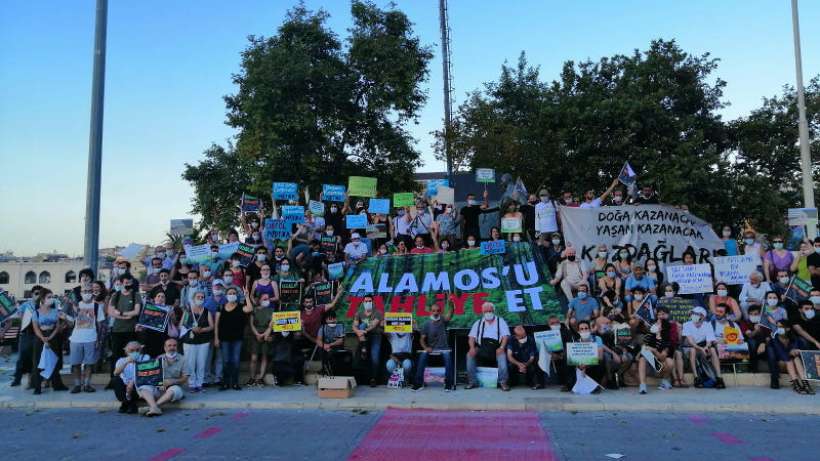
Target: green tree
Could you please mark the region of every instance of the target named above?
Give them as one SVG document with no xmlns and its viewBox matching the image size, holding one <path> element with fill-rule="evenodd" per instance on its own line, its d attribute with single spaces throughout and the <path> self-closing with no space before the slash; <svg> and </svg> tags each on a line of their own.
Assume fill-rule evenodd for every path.
<svg viewBox="0 0 820 461">
<path fill-rule="evenodd" d="M 412 24 L 404 13 L 394 8 L 383 10 L 369 2 L 354 0 L 351 6 L 353 24 L 346 45 L 325 25 L 329 15 L 323 11 L 313 12 L 300 5 L 292 9 L 274 37 L 249 37 L 250 45 L 242 52 L 241 71 L 232 77 L 238 92 L 225 97 L 228 125 L 237 129 L 235 150 L 213 146 L 205 152 L 206 158 L 198 165 L 186 165 L 184 176 L 195 188 L 194 211 L 203 216 L 203 223 L 226 227 L 237 222 L 236 206 L 243 191 L 267 198 L 273 181 L 297 182 L 309 187 L 313 197 L 317 197 L 323 183 L 345 183 L 349 175 L 377 176 L 382 194 L 413 187 L 413 172 L 421 161 L 405 126 L 415 120 L 427 97 L 420 85 L 427 79 L 431 51 L 414 35 Z"/>
</svg>

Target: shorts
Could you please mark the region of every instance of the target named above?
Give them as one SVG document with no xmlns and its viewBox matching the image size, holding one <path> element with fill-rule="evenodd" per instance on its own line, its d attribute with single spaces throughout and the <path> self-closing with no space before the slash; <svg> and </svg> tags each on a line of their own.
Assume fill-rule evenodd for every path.
<svg viewBox="0 0 820 461">
<path fill-rule="evenodd" d="M 172 396 L 171 401 L 174 402 L 178 401 L 184 398 L 184 391 L 180 386 L 176 385 L 171 385 L 168 389 L 172 391 Z M 138 389 L 139 392 L 152 392 L 154 399 L 157 399 L 165 393 L 156 386 L 152 386 L 140 386 Z"/>
<path fill-rule="evenodd" d="M 94 365 L 97 361 L 97 357 L 96 342 L 86 342 L 80 343 L 74 342 L 70 342 L 70 350 L 69 361 L 70 365 Z"/>
<path fill-rule="evenodd" d="M 272 353 L 272 342 L 258 341 L 255 337 L 251 339 L 250 348 L 251 346 L 251 354 L 255 354 L 259 356 L 270 356 Z"/>
</svg>

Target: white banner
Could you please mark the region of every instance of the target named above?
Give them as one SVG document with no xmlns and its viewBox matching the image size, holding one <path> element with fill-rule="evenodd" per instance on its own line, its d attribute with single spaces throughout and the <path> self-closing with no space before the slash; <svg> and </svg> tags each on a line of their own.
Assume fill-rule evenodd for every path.
<svg viewBox="0 0 820 461">
<path fill-rule="evenodd" d="M 590 261 L 596 256 L 598 244 L 606 244 L 610 252 L 610 256 L 616 255 L 622 249 L 627 249 L 633 258 L 641 260 L 651 257 L 663 263 L 674 263 L 682 260 L 683 253 L 687 250 L 694 253 L 697 262 L 706 262 L 714 252 L 724 248 L 724 244 L 708 223 L 685 211 L 662 205 L 631 205 L 618 207 L 612 206 L 593 208 L 560 207 L 560 214 L 565 241 L 577 250 L 579 259 Z"/>
<path fill-rule="evenodd" d="M 710 258 L 714 268 L 715 280 L 719 282 L 723 282 L 730 285 L 738 285 L 747 282 L 749 274 L 757 269 L 761 264 L 760 258 L 758 254 L 748 254 L 750 255 L 727 256 Z"/>
</svg>

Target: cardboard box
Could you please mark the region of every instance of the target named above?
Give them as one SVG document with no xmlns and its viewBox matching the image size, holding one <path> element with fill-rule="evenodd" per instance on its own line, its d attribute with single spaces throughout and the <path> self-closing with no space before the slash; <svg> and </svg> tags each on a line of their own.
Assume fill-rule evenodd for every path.
<svg viewBox="0 0 820 461">
<path fill-rule="evenodd" d="M 352 397 L 356 384 L 355 379 L 352 377 L 343 376 L 345 377 L 323 377 L 318 379 L 318 394 L 319 398 L 328 398 L 343 399 Z"/>
</svg>

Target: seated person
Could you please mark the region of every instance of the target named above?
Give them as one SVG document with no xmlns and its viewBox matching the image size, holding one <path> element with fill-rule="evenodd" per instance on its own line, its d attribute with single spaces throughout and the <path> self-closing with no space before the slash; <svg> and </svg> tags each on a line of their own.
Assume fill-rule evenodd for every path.
<svg viewBox="0 0 820 461">
<path fill-rule="evenodd" d="M 157 357 L 162 361 L 162 382 L 157 386 L 141 386 L 137 389 L 139 394 L 146 402 L 150 406 L 146 415 L 147 417 L 162 415 L 161 406 L 169 402 L 173 402 L 181 400 L 184 396 L 183 386 L 187 383 L 188 376 L 185 370 L 185 362 L 182 354 L 177 353 L 177 339 L 170 338 L 165 341 L 164 348 L 165 353 Z"/>
<path fill-rule="evenodd" d="M 793 390 L 800 394 L 815 394 L 814 390 L 807 380 L 801 378 L 805 376 L 802 361 L 799 354 L 799 345 L 796 337 L 788 320 L 778 320 L 777 325 L 776 336 L 770 340 L 767 349 L 769 364 L 772 389 L 778 389 L 780 368 L 785 367 L 790 378 Z"/>
<path fill-rule="evenodd" d="M 495 315 L 494 306 L 491 302 L 485 302 L 482 306 L 482 318 L 476 321 L 472 326 L 468 336 L 469 350 L 466 358 L 468 375 L 468 383 L 465 389 L 472 389 L 478 386 L 477 377 L 478 358 L 488 362 L 495 359 L 498 369 L 498 379 L 500 387 L 503 391 L 509 391 L 507 366 L 506 345 L 510 335 L 509 327 L 504 319 Z"/>
<path fill-rule="evenodd" d="M 389 375 L 392 375 L 395 369 L 400 367 L 402 370 L 404 383 L 409 385 L 412 375 L 412 362 L 411 358 L 413 335 L 412 333 L 387 333 L 386 335 L 391 346 L 391 354 L 386 364 L 386 368 Z"/>
<path fill-rule="evenodd" d="M 583 320 L 590 321 L 599 315 L 599 306 L 598 302 L 589 292 L 589 287 L 586 283 L 582 283 L 577 286 L 577 294 L 575 298 L 571 300 L 567 314 L 570 329 L 575 329 L 576 322 Z"/>
<path fill-rule="evenodd" d="M 549 282 L 554 286 L 559 285 L 561 291 L 567 301 L 574 299 L 573 293 L 579 285 L 586 282 L 588 278 L 588 273 L 581 261 L 576 259 L 576 250 L 568 246 L 561 256 L 565 258 L 558 263 L 554 278 Z"/>
<path fill-rule="evenodd" d="M 604 306 L 609 308 L 622 307 L 622 302 L 620 297 L 622 280 L 618 275 L 616 267 L 612 263 L 608 263 L 605 267 L 605 272 L 604 276 L 598 279 L 599 292 Z"/>
<path fill-rule="evenodd" d="M 691 370 L 696 373 L 698 358 L 710 360 L 716 376 L 716 388 L 721 389 L 725 388 L 725 384 L 721 376 L 718 354 L 715 346 L 716 342 L 716 338 L 711 323 L 704 321 L 707 315 L 706 311 L 703 307 L 697 306 L 691 310 L 690 320 L 684 323 L 682 331 L 683 339 L 683 353 L 689 357 Z M 695 387 L 703 388 L 703 377 L 695 376 Z"/>
<path fill-rule="evenodd" d="M 754 271 L 749 276 L 749 281 L 742 286 L 741 292 L 738 298 L 739 303 L 745 317 L 748 315 L 749 306 L 754 305 L 762 306 L 764 304 L 767 292 L 772 291 L 768 283 L 763 281 L 763 276 L 759 271 Z"/>
<path fill-rule="evenodd" d="M 569 380 L 567 371 L 565 351 L 566 351 L 565 345 L 562 351 L 551 352 L 550 361 L 551 362 L 550 369 L 547 373 L 548 377 L 552 375 L 554 370 L 556 377 L 557 383 L 561 385 L 561 392 L 570 392 L 570 387 L 568 386 Z M 556 330 L 560 331 L 563 345 L 573 340 L 572 332 L 567 328 L 565 324 L 561 323 L 557 315 L 551 315 L 548 319 L 548 325 L 551 330 Z"/>
<path fill-rule="evenodd" d="M 272 372 L 277 385 L 284 385 L 292 380 L 296 385 L 304 385 L 304 355 L 297 344 L 296 334 L 294 332 L 285 331 L 281 332 L 273 332 L 271 336 L 271 354 Z"/>
<path fill-rule="evenodd" d="M 799 310 L 796 317 L 793 321 L 792 326 L 794 332 L 798 336 L 798 340 L 800 344 L 800 349 L 805 350 L 816 350 L 820 349 L 820 317 L 816 317 L 816 311 L 811 300 L 804 300 L 799 303 Z"/>
<path fill-rule="evenodd" d="M 625 301 L 632 301 L 634 296 L 634 292 L 637 287 L 642 288 L 645 295 L 654 297 L 656 287 L 654 279 L 645 275 L 644 272 L 644 268 L 638 264 L 634 264 L 632 267 L 632 274 L 627 277 L 624 285 L 625 289 Z"/>
<path fill-rule="evenodd" d="M 715 294 L 709 296 L 709 309 L 711 316 L 715 316 L 716 306 L 721 303 L 727 305 L 726 314 L 727 318 L 734 321 L 738 321 L 743 317 L 741 309 L 736 300 L 729 295 L 728 285 L 723 282 L 717 282 L 715 285 Z"/>
<path fill-rule="evenodd" d="M 751 371 L 756 373 L 758 369 L 758 363 L 761 357 L 765 358 L 767 341 L 770 339 L 770 330 L 760 325 L 761 317 L 761 306 L 757 305 L 750 305 L 748 312 L 748 320 L 741 320 L 739 323 L 749 348 L 749 359 Z"/>
<path fill-rule="evenodd" d="M 605 350 L 609 351 L 613 356 L 619 357 L 603 344 L 601 338 L 592 334 L 590 323 L 587 321 L 580 321 L 577 325 L 577 335 L 573 340 L 581 342 L 595 342 L 597 346 L 599 360 L 597 365 L 582 365 L 572 366 L 568 365 L 567 375 L 569 379 L 568 385 L 569 389 L 573 388 L 576 382 L 576 369 L 598 383 L 602 383 L 605 375 L 604 354 Z M 594 390 L 593 393 L 600 393 L 600 387 Z"/>
<path fill-rule="evenodd" d="M 741 326 L 736 322 L 730 319 L 730 310 L 728 304 L 720 303 L 715 306 L 711 322 L 716 338 L 716 343 L 719 347 L 719 354 L 721 351 L 720 347 L 731 345 L 741 345 L 746 342 L 741 331 Z M 745 353 L 742 354 L 744 357 L 738 357 L 730 352 L 726 354 L 729 358 L 741 359 L 745 359 Z M 748 349 L 748 344 L 745 345 Z"/>
<path fill-rule="evenodd" d="M 525 380 L 528 385 L 534 390 L 542 388 L 543 372 L 538 368 L 537 361 L 538 355 L 535 340 L 527 334 L 523 325 L 519 324 L 514 327 L 512 339 L 507 343 L 507 358 L 509 365 L 510 382 L 514 384 L 521 380 Z"/>
<path fill-rule="evenodd" d="M 117 360 L 113 373 L 114 377 L 111 382 L 116 398 L 122 403 L 118 412 L 133 414 L 137 413 L 137 404 L 138 396 L 135 388 L 136 372 L 135 363 L 150 360 L 151 357 L 141 352 L 142 346 L 138 341 L 129 341 L 124 348 L 125 356 Z"/>
<path fill-rule="evenodd" d="M 790 284 L 791 278 L 789 271 L 780 269 L 776 273 L 776 279 L 771 281 L 770 284 L 772 291 L 775 291 L 778 295 L 782 297 L 786 292 Z"/>
<path fill-rule="evenodd" d="M 435 304 L 430 307 L 430 318 L 421 329 L 420 334 L 420 343 L 422 350 L 418 357 L 418 362 L 413 390 L 417 390 L 424 386 L 424 375 L 427 362 L 429 355 L 434 354 L 441 354 L 445 365 L 445 392 L 455 389 L 454 372 L 454 365 L 452 351 L 448 344 L 447 327 L 452 317 L 453 313 L 452 308 L 448 311 L 442 314 L 442 308 L 439 304 Z"/>
<path fill-rule="evenodd" d="M 639 394 L 647 394 L 646 378 L 648 366 L 650 372 L 662 379 L 658 389 L 667 390 L 672 388 L 669 378 L 672 374 L 675 364 L 673 358 L 674 353 L 670 348 L 672 341 L 672 325 L 668 318 L 668 312 L 659 310 L 656 322 L 651 325 L 647 334 L 643 338 L 642 353 L 638 355 Z M 655 367 L 649 363 L 650 359 L 654 362 Z M 650 353 L 652 357 L 647 357 Z"/>
<path fill-rule="evenodd" d="M 640 325 L 643 321 L 638 314 L 639 310 L 646 307 L 649 308 L 650 316 L 654 320 L 654 299 L 650 297 L 648 292 L 642 286 L 636 286 L 632 291 L 631 301 L 627 302 L 627 308 L 626 312 L 629 324 L 634 328 Z"/>
<path fill-rule="evenodd" d="M 323 324 L 319 329 L 316 337 L 320 350 L 323 366 L 322 373 L 326 376 L 335 376 L 336 372 L 348 374 L 352 372 L 349 368 L 352 361 L 349 352 L 344 349 L 344 342 L 345 336 L 344 325 L 337 323 L 337 315 L 333 309 L 324 313 Z"/>
</svg>

